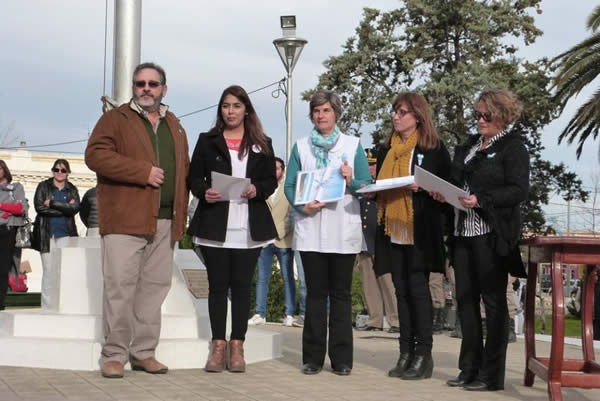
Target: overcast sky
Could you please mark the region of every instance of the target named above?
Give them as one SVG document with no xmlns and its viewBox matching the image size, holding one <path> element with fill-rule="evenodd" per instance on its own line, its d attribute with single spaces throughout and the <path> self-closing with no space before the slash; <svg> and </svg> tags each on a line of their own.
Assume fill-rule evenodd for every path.
<svg viewBox="0 0 600 401">
<path fill-rule="evenodd" d="M 144 0 L 142 14 L 142 61 L 154 61 L 166 68 L 169 90 L 165 101 L 176 115 L 180 115 L 215 104 L 224 88 L 232 84 L 240 84 L 249 92 L 285 77 L 284 68 L 272 44 L 273 39 L 280 37 L 279 15 L 297 15 L 297 35 L 308 41 L 294 72 L 294 101 L 293 126 L 294 138 L 305 136 L 311 127 L 307 117 L 308 105 L 300 99 L 300 93 L 315 86 L 318 75 L 324 71 L 322 63 L 326 58 L 341 53 L 341 46 L 359 24 L 364 6 L 388 10 L 398 6 L 399 0 L 275 0 L 183 1 Z M 105 0 L 3 0 L 0 30 L 0 64 L 3 78 L 0 84 L 0 126 L 15 122 L 14 133 L 31 145 L 81 140 L 85 139 L 101 114 L 100 98 L 103 94 Z M 522 50 L 521 56 L 533 60 L 544 56 L 551 57 L 575 44 L 588 35 L 584 28 L 585 19 L 595 5 L 593 1 L 544 0 L 542 4 L 543 13 L 535 16 L 537 25 L 545 33 L 535 44 Z M 557 145 L 558 134 L 574 111 L 592 92 L 591 88 L 570 104 L 565 114 L 544 132 L 545 157 L 555 162 L 563 161 L 589 184 L 590 171 L 598 171 L 598 142 L 588 141 L 583 157 L 576 162 L 575 146 Z M 285 96 L 272 97 L 273 87 L 250 96 L 268 134 L 273 138 L 276 154 L 285 154 Z M 182 119 L 192 149 L 200 132 L 207 131 L 214 123 L 216 110 L 212 109 Z M 109 13 L 107 78 L 106 93 L 111 96 L 113 0 L 109 0 Z M 47 150 L 84 152 L 85 142 Z M 370 134 L 366 133 L 361 140 L 364 146 L 371 146 Z"/>
</svg>

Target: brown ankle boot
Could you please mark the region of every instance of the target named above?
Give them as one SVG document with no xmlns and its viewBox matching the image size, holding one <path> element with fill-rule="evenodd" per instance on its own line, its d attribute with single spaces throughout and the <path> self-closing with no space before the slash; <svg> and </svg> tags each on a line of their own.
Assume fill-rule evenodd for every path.
<svg viewBox="0 0 600 401">
<path fill-rule="evenodd" d="M 234 372 L 239 373 L 245 372 L 245 368 L 246 366 L 244 358 L 243 340 L 231 340 L 229 343 L 229 357 L 228 368 L 230 372 Z"/>
<path fill-rule="evenodd" d="M 225 353 L 226 349 L 226 340 L 213 340 L 211 346 L 211 351 L 210 358 L 206 361 L 205 371 L 210 372 L 221 372 L 225 369 L 226 365 L 226 357 Z"/>
</svg>

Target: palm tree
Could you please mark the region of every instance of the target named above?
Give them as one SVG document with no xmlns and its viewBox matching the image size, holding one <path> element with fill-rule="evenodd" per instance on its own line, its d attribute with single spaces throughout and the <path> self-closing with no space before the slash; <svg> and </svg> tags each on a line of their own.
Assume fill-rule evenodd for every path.
<svg viewBox="0 0 600 401">
<path fill-rule="evenodd" d="M 589 84 L 600 75 L 600 30 L 600 6 L 597 6 L 588 17 L 586 23 L 587 29 L 591 31 L 592 35 L 565 52 L 555 57 L 552 61 L 557 63 L 558 71 L 554 79 L 556 90 L 555 98 L 560 106 L 560 111 L 563 111 L 569 99 L 579 94 L 581 90 Z M 581 155 L 584 143 L 591 134 L 593 139 L 597 138 L 600 128 L 600 88 L 590 97 L 586 103 L 579 107 L 575 114 L 559 137 L 559 145 L 565 138 L 570 145 L 578 138 L 576 153 L 578 160 Z"/>
</svg>

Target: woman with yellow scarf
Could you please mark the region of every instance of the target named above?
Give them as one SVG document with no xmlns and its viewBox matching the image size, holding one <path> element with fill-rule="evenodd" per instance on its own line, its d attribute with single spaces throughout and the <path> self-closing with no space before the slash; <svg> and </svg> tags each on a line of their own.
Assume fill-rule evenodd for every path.
<svg viewBox="0 0 600 401">
<path fill-rule="evenodd" d="M 431 377 L 434 364 L 431 353 L 433 341 L 432 330 L 432 303 L 428 285 L 429 272 L 444 272 L 445 260 L 445 251 L 443 239 L 443 206 L 435 200 L 425 191 L 414 185 L 384 191 L 377 193 L 378 217 L 378 232 L 376 240 L 375 263 L 376 276 L 391 271 L 396 294 L 400 324 L 400 356 L 395 367 L 388 372 L 389 376 L 410 380 L 417 380 Z M 379 152 L 377 167 L 378 172 L 377 179 L 385 179 L 413 175 L 416 165 L 446 180 L 450 171 L 450 158 L 433 125 L 430 108 L 424 97 L 416 93 L 399 93 L 393 104 L 393 131 L 385 141 L 383 149 Z"/>
</svg>

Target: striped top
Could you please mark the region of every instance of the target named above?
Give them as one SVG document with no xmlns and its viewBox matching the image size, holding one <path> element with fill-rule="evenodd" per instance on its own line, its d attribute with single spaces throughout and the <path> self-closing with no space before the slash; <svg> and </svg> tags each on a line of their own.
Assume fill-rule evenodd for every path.
<svg viewBox="0 0 600 401">
<path fill-rule="evenodd" d="M 454 226 L 455 226 L 454 235 L 464 237 L 470 237 L 482 235 L 492 232 L 490 225 L 477 213 L 473 207 L 465 212 L 454 208 L 455 213 Z M 475 155 L 479 150 L 483 150 L 482 145 L 485 137 L 481 135 L 479 139 L 470 150 L 464 160 L 464 164 L 467 164 Z M 487 148 L 507 134 L 506 131 L 502 131 L 502 132 L 494 136 L 489 142 L 486 147 Z M 465 181 L 463 188 L 466 191 L 470 193 L 470 189 L 467 183 Z"/>
</svg>

